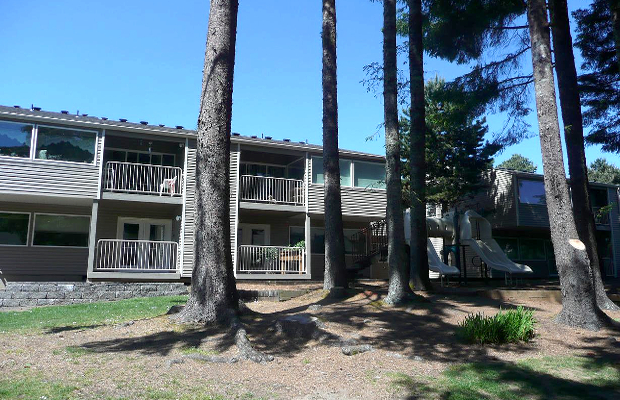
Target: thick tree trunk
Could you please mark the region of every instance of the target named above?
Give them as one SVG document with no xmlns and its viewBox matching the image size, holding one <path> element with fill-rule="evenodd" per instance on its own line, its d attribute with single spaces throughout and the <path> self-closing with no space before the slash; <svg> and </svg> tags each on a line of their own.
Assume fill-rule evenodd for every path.
<svg viewBox="0 0 620 400">
<path fill-rule="evenodd" d="M 190 297 L 179 317 L 181 321 L 209 323 L 229 321 L 238 312 L 238 296 L 236 288 L 231 256 L 229 214 L 229 159 L 232 105 L 233 81 L 238 3 L 238 0 L 211 0 L 203 77 L 201 103 L 197 133 L 196 186 L 194 235 L 194 264 Z"/>
<path fill-rule="evenodd" d="M 596 237 L 596 228 L 589 195 L 589 190 L 584 143 L 583 124 L 577 76 L 574 57 L 567 4 L 567 0 L 550 0 L 552 35 L 562 117 L 564 124 L 564 134 L 567 150 L 569 173 L 574 217 L 580 240 L 585 244 L 591 265 L 597 304 L 603 309 L 620 309 L 606 295 L 602 279 Z"/>
<path fill-rule="evenodd" d="M 614 37 L 616 55 L 618 64 L 620 69 L 620 0 L 609 0 L 612 16 L 613 31 Z"/>
<path fill-rule="evenodd" d="M 532 45 L 532 58 L 538 121 L 543 163 L 546 198 L 551 230 L 551 236 L 560 280 L 562 296 L 562 310 L 557 318 L 558 322 L 574 327 L 597 330 L 608 322 L 608 317 L 597 307 L 589 260 L 585 247 L 579 239 L 574 220 L 564 168 L 551 57 L 550 35 L 545 0 L 529 0 L 527 17 Z"/>
<path fill-rule="evenodd" d="M 385 303 L 394 304 L 401 302 L 408 294 L 412 293 L 409 284 L 410 277 L 409 264 L 405 259 L 404 222 L 402 206 L 402 192 L 399 136 L 398 123 L 397 80 L 396 0 L 384 0 L 383 4 L 384 12 L 383 34 L 384 78 L 384 109 L 386 156 L 386 187 L 387 201 L 386 216 L 388 243 L 389 287 Z"/>
<path fill-rule="evenodd" d="M 409 0 L 409 20 L 408 24 L 409 34 L 409 55 L 411 107 L 410 148 L 410 191 L 411 195 L 410 214 L 411 228 L 410 245 L 410 260 L 411 276 L 415 290 L 428 290 L 432 288 L 429 279 L 429 274 L 427 250 L 426 205 L 425 199 L 426 185 L 425 140 L 425 110 L 424 87 L 423 49 L 422 36 L 422 0 Z"/>
<path fill-rule="evenodd" d="M 324 185 L 325 250 L 325 263 L 324 290 L 330 290 L 336 287 L 344 287 L 346 283 L 345 256 L 341 201 L 340 176 L 338 144 L 338 115 L 337 92 L 336 33 L 336 17 L 335 0 L 323 0 L 323 19 L 322 30 L 323 62 L 322 79 L 323 101 L 323 151 Z"/>
</svg>

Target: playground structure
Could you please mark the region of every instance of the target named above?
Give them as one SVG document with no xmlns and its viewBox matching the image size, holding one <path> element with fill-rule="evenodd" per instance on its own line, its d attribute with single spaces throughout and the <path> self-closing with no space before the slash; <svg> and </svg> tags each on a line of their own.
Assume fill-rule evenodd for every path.
<svg viewBox="0 0 620 400">
<path fill-rule="evenodd" d="M 441 217 L 427 217 L 427 246 L 429 269 L 439 274 L 440 278 L 452 276 L 461 274 L 460 248 L 468 246 L 481 261 L 481 265 L 492 270 L 504 272 L 506 280 L 512 279 L 513 274 L 523 274 L 532 273 L 532 269 L 526 265 L 516 263 L 509 259 L 492 236 L 492 230 L 489 222 L 473 210 L 469 210 L 461 214 L 450 212 Z M 443 238 L 444 248 L 453 252 L 456 266 L 450 265 L 443 261 L 437 252 L 430 238 Z M 405 213 L 405 227 L 409 227 L 409 209 Z M 405 240 L 409 243 L 409 229 L 405 229 Z M 449 253 L 444 250 L 444 254 Z"/>
</svg>

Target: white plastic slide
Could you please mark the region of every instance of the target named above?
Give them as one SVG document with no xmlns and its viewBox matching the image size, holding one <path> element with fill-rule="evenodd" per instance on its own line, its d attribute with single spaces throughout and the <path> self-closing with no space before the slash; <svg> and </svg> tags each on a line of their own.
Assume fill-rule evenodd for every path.
<svg viewBox="0 0 620 400">
<path fill-rule="evenodd" d="M 427 248 L 429 268 L 431 271 L 439 273 L 441 275 L 457 275 L 460 273 L 459 269 L 453 266 L 450 266 L 442 262 L 433 245 L 430 239 L 427 239 Z"/>
<path fill-rule="evenodd" d="M 513 274 L 532 273 L 532 269 L 527 265 L 515 263 L 507 257 L 498 244 L 491 236 L 491 227 L 489 222 L 474 211 L 470 210 L 465 212 L 461 220 L 460 226 L 461 236 L 461 243 L 465 245 L 469 245 L 474 252 L 486 263 L 489 268 Z"/>
</svg>

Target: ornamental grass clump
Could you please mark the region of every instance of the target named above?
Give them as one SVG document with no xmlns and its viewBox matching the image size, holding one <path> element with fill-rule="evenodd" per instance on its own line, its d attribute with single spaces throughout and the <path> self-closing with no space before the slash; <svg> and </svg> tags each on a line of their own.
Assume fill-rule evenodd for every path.
<svg viewBox="0 0 620 400">
<path fill-rule="evenodd" d="M 529 341 L 534 335 L 534 325 L 536 321 L 533 317 L 533 311 L 520 306 L 516 309 L 505 311 L 500 310 L 495 316 L 485 316 L 481 313 L 468 315 L 463 322 L 459 323 L 459 332 L 466 342 L 479 344 L 487 344 L 491 343 L 495 344 L 523 342 Z"/>
</svg>

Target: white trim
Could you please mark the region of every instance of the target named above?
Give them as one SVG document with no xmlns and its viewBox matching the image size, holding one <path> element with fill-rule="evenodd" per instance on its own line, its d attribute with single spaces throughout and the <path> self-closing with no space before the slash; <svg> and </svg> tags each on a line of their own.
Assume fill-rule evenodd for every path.
<svg viewBox="0 0 620 400">
<path fill-rule="evenodd" d="M 240 144 L 237 144 L 237 164 L 235 182 L 236 187 L 235 206 L 235 214 L 233 238 L 232 260 L 234 276 L 237 277 L 237 269 L 238 247 L 238 236 L 239 220 L 240 184 L 241 153 Z"/>
<path fill-rule="evenodd" d="M 30 228 L 32 220 L 32 214 L 31 212 L 9 211 L 4 211 L 0 210 L 0 214 L 17 214 L 28 215 L 28 219 L 27 234 L 26 243 L 24 244 L 4 244 L 0 243 L 0 247 L 29 247 L 31 230 Z"/>
<path fill-rule="evenodd" d="M 48 213 L 42 212 L 34 212 L 34 219 L 31 238 L 30 243 L 31 247 L 57 248 L 67 248 L 84 249 L 88 249 L 88 244 L 85 246 L 69 246 L 47 245 L 34 245 L 34 239 L 36 232 L 36 217 L 39 215 L 57 216 L 70 217 L 77 217 L 88 218 L 89 222 L 89 229 L 88 236 L 90 239 L 90 225 L 91 215 L 77 214 Z"/>
</svg>

